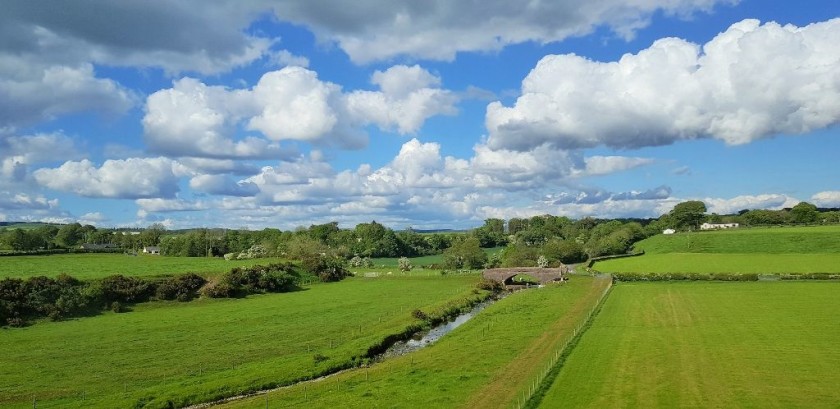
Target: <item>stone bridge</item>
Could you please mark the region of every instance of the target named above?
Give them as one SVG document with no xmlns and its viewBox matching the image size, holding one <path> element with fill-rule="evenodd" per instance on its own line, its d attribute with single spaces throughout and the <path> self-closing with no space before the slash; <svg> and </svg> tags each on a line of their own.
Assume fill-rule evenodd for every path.
<svg viewBox="0 0 840 409">
<path fill-rule="evenodd" d="M 513 285 L 512 278 L 519 274 L 526 274 L 535 278 L 542 284 L 565 280 L 566 275 L 569 271 L 567 266 L 563 265 L 558 268 L 525 267 L 509 268 L 502 268 L 486 269 L 482 274 L 484 278 L 496 281 L 506 285 Z"/>
</svg>

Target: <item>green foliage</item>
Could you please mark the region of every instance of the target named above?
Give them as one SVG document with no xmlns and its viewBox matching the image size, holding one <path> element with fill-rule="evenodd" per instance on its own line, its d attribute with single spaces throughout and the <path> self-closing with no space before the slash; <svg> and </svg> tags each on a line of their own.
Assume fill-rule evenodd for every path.
<svg viewBox="0 0 840 409">
<path fill-rule="evenodd" d="M 701 201 L 686 201 L 677 204 L 670 213 L 670 217 L 673 221 L 673 227 L 681 229 L 692 229 L 696 230 L 705 219 L 706 205 Z"/>
<path fill-rule="evenodd" d="M 137 277 L 129 277 L 121 275 L 113 275 L 103 278 L 99 283 L 103 298 L 106 303 L 111 303 L 116 301 L 126 303 L 134 303 L 147 301 L 156 291 L 156 284 Z"/>
<path fill-rule="evenodd" d="M 482 268 L 487 261 L 487 254 L 481 249 L 479 240 L 475 237 L 467 237 L 460 241 L 456 241 L 451 247 L 444 252 L 444 263 L 448 268 L 459 269 L 465 268 L 468 269 L 477 269 Z"/>
<path fill-rule="evenodd" d="M 202 277 L 192 273 L 186 274 L 164 280 L 158 284 L 156 292 L 156 298 L 162 300 L 167 300 L 190 301 L 198 295 L 198 291 L 207 281 Z"/>
<path fill-rule="evenodd" d="M 565 264 L 571 264 L 586 261 L 587 255 L 582 245 L 573 240 L 566 240 L 554 239 L 545 244 L 541 249 L 541 253 L 548 259 L 550 264 L 554 265 L 558 262 Z"/>
<path fill-rule="evenodd" d="M 298 288 L 298 275 L 290 263 L 275 263 L 263 266 L 259 265 L 248 267 L 237 267 L 222 275 L 216 283 L 205 287 L 204 295 L 213 298 L 222 298 L 242 296 L 255 293 L 276 292 L 285 292 L 292 291 Z M 191 283 L 198 283 L 191 280 Z"/>
<path fill-rule="evenodd" d="M 532 267 L 536 266 L 537 259 L 539 256 L 539 248 L 522 244 L 510 243 L 501 253 L 501 267 Z"/>
<path fill-rule="evenodd" d="M 794 223 L 801 224 L 815 223 L 818 219 L 819 213 L 816 206 L 807 202 L 800 202 L 790 210 L 791 221 Z"/>
</svg>

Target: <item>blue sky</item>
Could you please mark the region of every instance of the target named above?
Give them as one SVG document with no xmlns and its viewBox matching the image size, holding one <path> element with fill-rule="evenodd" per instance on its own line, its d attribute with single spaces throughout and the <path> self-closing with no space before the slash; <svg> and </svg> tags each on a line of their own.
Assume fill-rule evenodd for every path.
<svg viewBox="0 0 840 409">
<path fill-rule="evenodd" d="M 748 208 L 783 208 L 804 200 L 826 207 L 840 207 L 840 126 L 840 10 L 834 1 L 670 0 L 517 3 L 494 0 L 476 4 L 442 1 L 356 2 L 351 8 L 324 1 L 180 1 L 71 2 L 11 1 L 0 22 L 0 221 L 82 222 L 102 226 L 145 226 L 158 221 L 172 228 L 211 226 L 288 229 L 336 220 L 345 227 L 373 219 L 395 228 L 461 228 L 475 226 L 490 217 L 511 218 L 550 213 L 572 217 L 657 217 L 682 200 L 703 200 L 711 212 L 728 213 Z"/>
</svg>

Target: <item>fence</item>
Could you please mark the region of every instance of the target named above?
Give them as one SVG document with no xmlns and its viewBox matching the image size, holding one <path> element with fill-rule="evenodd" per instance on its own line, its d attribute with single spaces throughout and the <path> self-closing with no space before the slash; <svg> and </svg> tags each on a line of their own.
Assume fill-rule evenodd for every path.
<svg viewBox="0 0 840 409">
<path fill-rule="evenodd" d="M 583 332 L 603 303 L 612 288 L 612 280 L 610 280 L 605 288 L 600 295 L 596 303 L 584 318 L 574 327 L 571 335 L 567 335 L 566 339 L 552 352 L 551 356 L 544 366 L 533 379 L 529 381 L 525 389 L 521 391 L 513 407 L 519 409 L 526 407 L 528 403 L 541 388 L 546 388 L 550 387 L 550 382 L 554 380 L 547 378 L 563 356 L 569 352 L 567 350 L 572 342 L 582 335 Z"/>
</svg>

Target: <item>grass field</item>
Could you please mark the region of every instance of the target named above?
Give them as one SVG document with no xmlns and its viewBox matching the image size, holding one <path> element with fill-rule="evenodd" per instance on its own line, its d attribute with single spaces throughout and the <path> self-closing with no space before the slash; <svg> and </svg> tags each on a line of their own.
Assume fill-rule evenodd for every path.
<svg viewBox="0 0 840 409">
<path fill-rule="evenodd" d="M 64 272 L 78 279 L 94 279 L 116 274 L 135 276 L 158 276 L 179 274 L 189 272 L 205 275 L 229 271 L 233 267 L 268 263 L 280 261 L 280 259 L 226 260 L 219 258 L 185 257 L 171 257 L 144 255 L 133 256 L 121 254 L 58 254 L 56 255 L 19 256 L 0 257 L 0 279 L 10 277 L 23 278 L 42 275 L 54 277 Z"/>
<path fill-rule="evenodd" d="M 107 313 L 100 316 L 55 323 L 42 322 L 28 328 L 0 330 L 0 407 L 31 408 L 36 398 L 38 408 L 73 407 L 133 407 L 139 402 L 146 402 L 148 407 L 164 407 L 170 399 L 176 407 L 250 389 L 311 377 L 331 367 L 337 367 L 362 354 L 388 334 L 400 332 L 409 324 L 418 322 L 410 313 L 416 308 L 430 313 L 450 302 L 476 296 L 471 292 L 479 276 L 464 276 L 362 279 L 353 278 L 337 283 L 315 285 L 299 292 L 252 296 L 242 299 L 203 299 L 189 303 L 163 302 L 138 304 L 133 312 L 121 314 Z M 328 358 L 319 363 L 316 354 Z"/>
<path fill-rule="evenodd" d="M 510 408 L 537 373 L 541 370 L 555 349 L 571 336 L 572 330 L 594 306 L 609 280 L 586 277 L 575 277 L 564 285 L 517 292 L 494 304 L 433 345 L 405 356 L 394 358 L 365 369 L 357 369 L 329 378 L 275 391 L 268 394 L 222 405 L 221 408 L 264 408 L 267 400 L 270 407 L 325 408 Z"/>
<path fill-rule="evenodd" d="M 590 329 L 583 336 L 569 357 L 541 404 L 546 408 L 676 407 L 726 408 L 730 407 L 779 408 L 807 407 L 811 408 L 836 407 L 840 399 L 840 350 L 836 347 L 840 334 L 840 305 L 836 302 L 840 283 L 810 282 L 753 282 L 749 283 L 653 283 L 616 285 Z"/>
<path fill-rule="evenodd" d="M 816 227 L 799 227 L 736 229 L 719 231 L 684 233 L 671 235 L 657 235 L 637 243 L 634 248 L 646 250 L 643 256 L 607 260 L 595 263 L 594 269 L 605 272 L 664 273 L 840 273 L 840 226 L 820 226 Z"/>
</svg>

